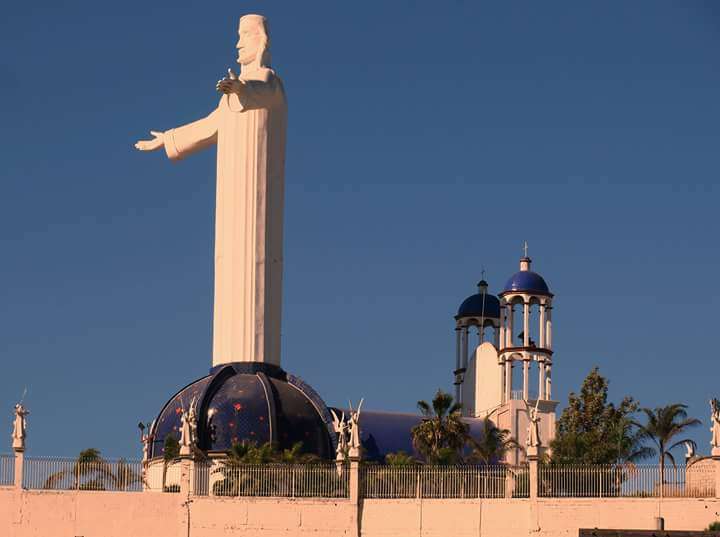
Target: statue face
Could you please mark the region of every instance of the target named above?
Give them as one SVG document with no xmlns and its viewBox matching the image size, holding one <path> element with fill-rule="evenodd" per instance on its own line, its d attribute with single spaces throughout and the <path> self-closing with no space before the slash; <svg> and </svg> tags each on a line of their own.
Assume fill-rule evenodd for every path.
<svg viewBox="0 0 720 537">
<path fill-rule="evenodd" d="M 257 58 L 264 39 L 263 33 L 257 21 L 250 19 L 243 19 L 240 23 L 238 32 L 239 38 L 236 47 L 238 50 L 238 57 L 237 62 L 242 65 L 247 65 L 251 63 Z"/>
</svg>

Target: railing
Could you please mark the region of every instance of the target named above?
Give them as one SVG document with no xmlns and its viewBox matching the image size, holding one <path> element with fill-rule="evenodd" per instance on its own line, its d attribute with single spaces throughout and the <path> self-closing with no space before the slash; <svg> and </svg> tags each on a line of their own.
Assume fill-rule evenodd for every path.
<svg viewBox="0 0 720 537">
<path fill-rule="evenodd" d="M 194 484 L 197 495 L 233 496 L 284 497 L 345 498 L 349 496 L 349 471 L 347 467 L 339 466 L 333 463 L 327 464 L 288 465 L 277 464 L 257 465 L 236 465 L 211 462 L 207 463 L 196 463 Z"/>
<path fill-rule="evenodd" d="M 0 486 L 12 486 L 14 483 L 14 471 L 15 459 L 14 455 L 0 454 Z"/>
<path fill-rule="evenodd" d="M 525 498 L 529 496 L 529 475 L 527 466 L 518 466 L 514 467 L 501 465 L 487 466 L 401 466 L 367 465 L 362 467 L 362 489 L 364 498 L 432 498 L 443 499 L 476 498 Z"/>
<path fill-rule="evenodd" d="M 524 392 L 521 388 L 516 390 L 511 390 L 511 400 L 525 400 Z M 528 394 L 528 400 L 537 400 L 537 392 L 530 390 Z"/>
<path fill-rule="evenodd" d="M 181 464 L 177 461 L 169 461 L 165 462 L 161 461 L 153 464 L 148 467 L 145 472 L 145 480 L 144 482 L 145 490 L 155 492 L 179 493 L 181 484 Z"/>
<path fill-rule="evenodd" d="M 603 465 L 585 466 L 565 465 L 561 466 L 543 465 L 539 466 L 538 487 L 538 495 L 542 497 L 699 497 L 715 497 L 715 475 L 713 466 L 704 467 L 666 466 L 663 473 L 659 465 L 630 465 Z"/>
<path fill-rule="evenodd" d="M 142 463 L 138 461 L 119 460 L 115 461 L 102 460 L 98 461 L 80 461 L 68 458 L 53 458 L 25 457 L 22 484 L 23 488 L 30 489 L 64 490 L 111 491 L 142 491 Z"/>
</svg>

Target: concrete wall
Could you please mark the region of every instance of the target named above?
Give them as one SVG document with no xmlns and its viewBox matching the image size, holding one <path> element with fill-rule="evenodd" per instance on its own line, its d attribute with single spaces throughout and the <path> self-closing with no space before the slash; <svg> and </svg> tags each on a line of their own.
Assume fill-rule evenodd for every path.
<svg viewBox="0 0 720 537">
<path fill-rule="evenodd" d="M 712 521 L 720 518 L 720 499 L 546 499 L 434 500 L 363 500 L 358 508 L 348 500 L 314 500 L 247 498 L 230 499 L 195 497 L 158 493 L 24 491 L 11 488 L 0 488 L 0 537 L 176 537 L 295 536 L 312 535 L 318 537 L 444 537 L 448 536 L 527 537 L 576 537 L 580 527 L 654 529 L 655 517 L 663 516 L 667 530 L 702 530 Z"/>
</svg>

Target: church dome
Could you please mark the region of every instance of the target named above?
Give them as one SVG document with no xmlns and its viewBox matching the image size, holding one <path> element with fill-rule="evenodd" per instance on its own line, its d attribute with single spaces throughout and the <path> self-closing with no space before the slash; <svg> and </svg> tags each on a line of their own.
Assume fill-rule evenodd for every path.
<svg viewBox="0 0 720 537">
<path fill-rule="evenodd" d="M 550 293 L 549 288 L 543 277 L 535 272 L 527 270 L 529 271 L 519 271 L 510 277 L 504 287 L 503 293 L 512 292 L 525 292 L 549 295 Z"/>
<path fill-rule="evenodd" d="M 487 284 L 484 280 L 478 283 L 479 292 L 470 296 L 463 301 L 459 308 L 455 319 L 466 317 L 482 317 L 486 318 L 499 319 L 500 315 L 500 303 L 497 297 L 491 294 L 487 293 Z"/>
<path fill-rule="evenodd" d="M 334 454 L 334 438 L 330 413 L 320 396 L 308 385 L 298 378 L 273 365 L 260 363 L 233 363 L 214 367 L 208 375 L 187 386 L 174 395 L 161 411 L 151 431 L 153 438 L 151 457 L 161 457 L 166 436 L 172 434 L 179 439 L 182 411 L 190 406 L 193 399 L 197 400 L 198 426 L 198 447 L 205 452 L 224 452 L 230 449 L 233 443 L 244 442 L 253 442 L 259 445 L 268 442 L 274 442 L 280 450 L 289 448 L 298 441 L 302 442 L 304 451 L 325 458 L 332 458 Z"/>
</svg>

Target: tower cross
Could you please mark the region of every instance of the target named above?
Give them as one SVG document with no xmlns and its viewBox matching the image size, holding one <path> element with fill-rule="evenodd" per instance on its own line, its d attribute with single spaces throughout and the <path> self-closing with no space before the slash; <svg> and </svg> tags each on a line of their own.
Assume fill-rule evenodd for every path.
<svg viewBox="0 0 720 537">
<path fill-rule="evenodd" d="M 528 245 L 527 241 L 524 241 L 524 257 L 528 257 Z"/>
</svg>

